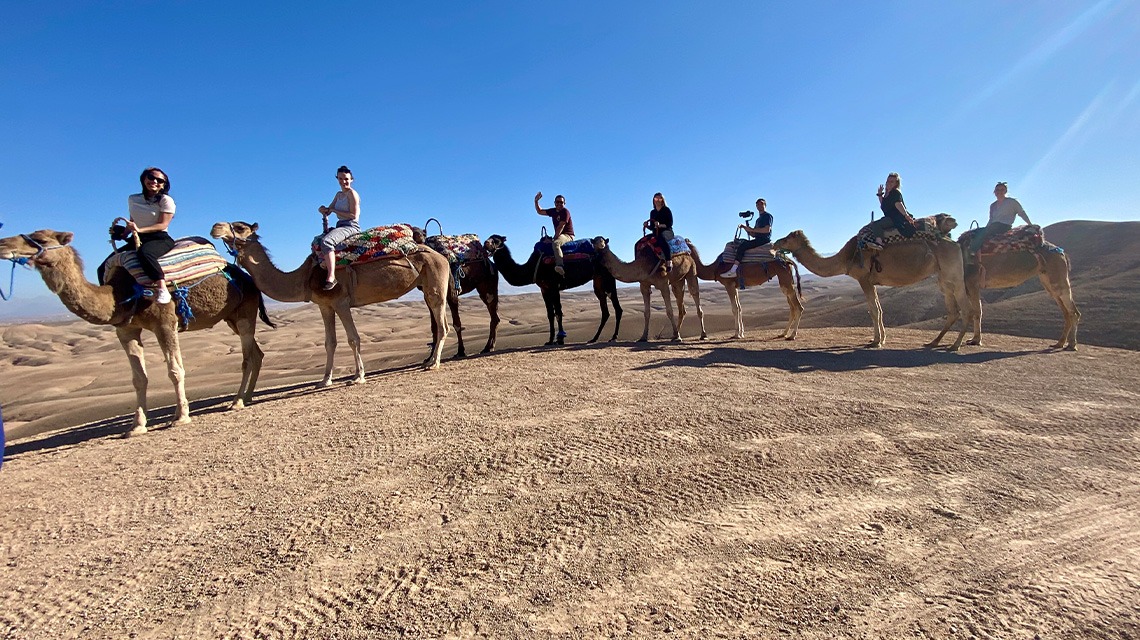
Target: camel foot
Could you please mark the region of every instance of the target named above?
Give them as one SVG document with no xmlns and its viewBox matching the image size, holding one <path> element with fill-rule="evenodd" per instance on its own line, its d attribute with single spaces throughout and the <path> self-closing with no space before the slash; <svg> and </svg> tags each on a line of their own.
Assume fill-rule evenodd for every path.
<svg viewBox="0 0 1140 640">
<path fill-rule="evenodd" d="M 671 340 L 672 342 L 679 343 L 683 342 L 683 341 L 682 337 L 678 336 L 674 336 Z"/>
<path fill-rule="evenodd" d="M 648 342 L 648 340 L 647 336 L 643 336 L 636 341 L 641 343 Z"/>
<path fill-rule="evenodd" d="M 424 370 L 428 371 L 432 371 L 439 370 L 441 366 L 437 363 L 433 363 L 425 365 Z"/>
<path fill-rule="evenodd" d="M 228 408 L 231 411 L 244 409 L 247 406 L 243 399 L 239 398 L 233 400 Z"/>
<path fill-rule="evenodd" d="M 144 434 L 148 432 L 148 428 L 144 425 L 138 425 L 126 434 L 128 438 L 129 437 L 136 436 Z"/>
<path fill-rule="evenodd" d="M 794 341 L 798 338 L 797 337 L 796 335 L 790 335 L 783 338 L 787 341 Z"/>
<path fill-rule="evenodd" d="M 700 340 L 706 340 L 707 338 L 707 333 L 702 332 L 701 337 L 700 335 Z"/>
<path fill-rule="evenodd" d="M 323 379 L 315 385 L 318 389 L 330 387 L 332 384 L 331 378 L 327 379 Z"/>
<path fill-rule="evenodd" d="M 173 420 L 166 425 L 170 427 L 189 424 L 193 421 L 189 415 L 184 415 Z"/>
<path fill-rule="evenodd" d="M 883 343 L 879 342 L 871 342 L 867 344 L 866 343 L 865 348 L 875 349 L 879 349 L 883 347 Z"/>
<path fill-rule="evenodd" d="M 363 384 L 365 381 L 365 376 L 358 376 L 347 381 L 345 386 L 351 386 Z"/>
<path fill-rule="evenodd" d="M 459 360 L 467 358 L 467 354 L 464 352 L 458 352 L 451 358 L 454 360 Z"/>
<path fill-rule="evenodd" d="M 967 345 L 974 346 L 981 346 L 982 344 L 981 339 L 979 338 L 976 338 L 968 340 L 965 344 Z"/>
<path fill-rule="evenodd" d="M 1072 345 L 1068 345 L 1064 347 L 1065 352 L 1066 351 L 1077 351 L 1078 349 L 1077 345 L 1073 344 Z"/>
</svg>

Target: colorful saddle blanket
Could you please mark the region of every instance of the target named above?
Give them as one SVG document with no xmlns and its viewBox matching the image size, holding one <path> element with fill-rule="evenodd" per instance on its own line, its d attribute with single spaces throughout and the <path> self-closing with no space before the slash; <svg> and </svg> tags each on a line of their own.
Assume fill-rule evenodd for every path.
<svg viewBox="0 0 1140 640">
<path fill-rule="evenodd" d="M 594 258 L 596 254 L 591 239 L 580 239 L 563 244 L 562 249 L 564 261 L 585 260 L 589 260 Z M 549 238 L 545 238 L 534 245 L 534 251 L 540 254 L 544 263 L 553 262 L 553 244 Z"/>
<path fill-rule="evenodd" d="M 886 246 L 893 243 L 919 239 L 930 240 L 944 240 L 948 238 L 948 234 L 942 233 L 938 228 L 936 215 L 914 219 L 917 232 L 914 237 L 908 238 L 902 235 L 894 226 L 893 222 L 888 218 L 881 218 L 872 222 L 860 229 L 857 235 L 857 248 L 861 250 L 868 249 L 881 250 Z"/>
<path fill-rule="evenodd" d="M 446 257 L 452 265 L 486 259 L 487 254 L 482 243 L 476 234 L 466 234 L 454 236 L 441 235 L 429 236 L 424 243 Z"/>
<path fill-rule="evenodd" d="M 672 255 L 685 254 L 691 253 L 689 246 L 685 239 L 680 236 L 674 235 L 669 244 Z M 662 255 L 656 245 L 655 237 L 651 235 L 644 236 L 635 243 L 634 251 L 635 255 L 644 248 L 648 247 L 659 257 Z"/>
<path fill-rule="evenodd" d="M 1042 231 L 1038 225 L 1025 225 L 987 239 L 980 249 L 980 254 L 989 254 L 1022 251 L 1033 251 L 1043 247 L 1045 243 Z M 980 228 L 964 232 L 958 239 L 959 244 L 968 247 L 977 233 L 981 232 Z M 1052 248 L 1056 245 L 1048 245 Z"/>
<path fill-rule="evenodd" d="M 397 225 L 375 227 L 364 230 L 340 243 L 335 247 L 335 258 L 337 266 L 344 266 L 352 264 L 360 264 L 377 260 L 405 256 L 422 250 L 413 238 L 413 226 L 402 223 Z M 319 259 L 320 255 L 320 247 L 315 241 L 312 246 L 313 255 Z"/>
<path fill-rule="evenodd" d="M 228 263 L 217 251 L 210 241 L 202 237 L 192 236 L 177 240 L 173 249 L 158 260 L 169 286 L 178 286 L 222 271 Z M 104 263 L 104 282 L 109 282 L 108 277 L 113 266 L 121 267 L 127 270 L 140 285 L 151 285 L 155 283 L 141 270 L 136 251 L 124 251 L 110 255 Z"/>
<path fill-rule="evenodd" d="M 748 249 L 744 254 L 741 263 L 745 264 L 756 263 L 779 262 L 785 262 L 788 260 L 773 250 L 771 243 Z M 726 244 L 724 250 L 719 257 L 719 261 L 723 263 L 731 262 L 735 262 L 736 251 L 738 246 L 746 240 L 738 239 Z"/>
</svg>

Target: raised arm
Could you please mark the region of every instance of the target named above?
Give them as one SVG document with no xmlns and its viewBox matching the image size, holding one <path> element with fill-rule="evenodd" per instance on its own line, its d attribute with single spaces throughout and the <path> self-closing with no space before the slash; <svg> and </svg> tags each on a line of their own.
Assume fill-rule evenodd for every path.
<svg viewBox="0 0 1140 640">
<path fill-rule="evenodd" d="M 540 215 L 546 215 L 545 211 L 541 207 L 539 203 L 543 195 L 541 191 L 536 193 L 534 200 L 534 204 L 536 212 Z"/>
</svg>

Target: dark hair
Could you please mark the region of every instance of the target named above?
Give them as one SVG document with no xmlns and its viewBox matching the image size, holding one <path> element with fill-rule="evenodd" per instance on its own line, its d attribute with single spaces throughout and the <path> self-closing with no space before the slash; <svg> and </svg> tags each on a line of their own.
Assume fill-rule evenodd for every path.
<svg viewBox="0 0 1140 640">
<path fill-rule="evenodd" d="M 337 173 L 343 173 L 347 174 L 351 176 L 352 175 L 352 171 L 346 166 L 342 165 L 337 169 Z"/>
<path fill-rule="evenodd" d="M 146 184 L 145 179 L 151 172 L 155 171 L 161 174 L 165 181 L 161 186 L 158 195 L 166 195 L 169 193 L 171 185 L 169 175 L 164 171 L 157 167 L 152 167 L 145 168 L 140 175 L 140 183 L 143 188 L 142 192 L 145 198 L 146 188 Z"/>
<path fill-rule="evenodd" d="M 564 204 L 565 200 L 565 199 L 563 195 L 559 194 L 555 196 L 555 202 L 556 202 L 561 199 L 563 202 Z"/>
</svg>

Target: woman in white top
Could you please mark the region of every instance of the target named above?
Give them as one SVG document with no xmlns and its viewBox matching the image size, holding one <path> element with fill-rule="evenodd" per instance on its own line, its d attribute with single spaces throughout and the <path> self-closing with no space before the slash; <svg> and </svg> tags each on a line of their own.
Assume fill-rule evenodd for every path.
<svg viewBox="0 0 1140 640">
<path fill-rule="evenodd" d="M 337 171 L 337 179 L 340 185 L 340 190 L 334 197 L 329 206 L 321 206 L 317 209 L 322 215 L 326 225 L 329 215 L 334 215 L 338 218 L 335 227 L 316 237 L 314 243 L 319 244 L 323 263 L 326 269 L 326 281 L 322 290 L 329 291 L 337 285 L 335 274 L 335 248 L 337 244 L 360 232 L 359 222 L 360 214 L 360 202 L 359 195 L 352 187 L 353 175 L 347 166 L 340 166 Z"/>
<path fill-rule="evenodd" d="M 126 226 L 129 232 L 137 233 L 140 243 L 137 253 L 141 270 L 154 282 L 155 301 L 160 304 L 171 303 L 171 298 L 158 258 L 170 251 L 175 245 L 167 230 L 175 213 L 175 203 L 169 194 L 170 182 L 166 173 L 156 167 L 147 167 L 140 176 L 142 192 L 128 197 L 129 220 Z"/>
<path fill-rule="evenodd" d="M 1017 200 L 1007 196 L 1008 187 L 1006 182 L 999 182 L 995 185 L 994 192 L 996 200 L 990 205 L 988 224 L 974 235 L 970 245 L 967 257 L 968 261 L 976 261 L 977 254 L 987 239 L 1006 232 L 1010 230 L 1017 217 L 1023 218 L 1027 224 L 1032 224 L 1023 208 Z"/>
</svg>

